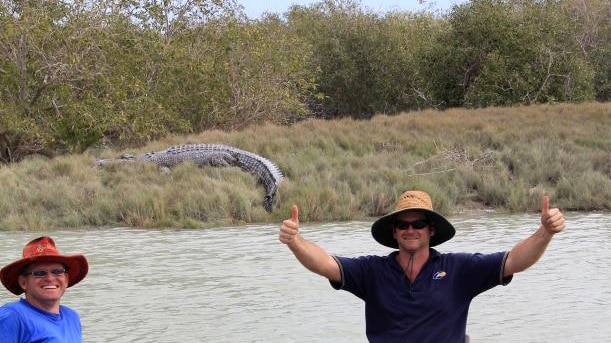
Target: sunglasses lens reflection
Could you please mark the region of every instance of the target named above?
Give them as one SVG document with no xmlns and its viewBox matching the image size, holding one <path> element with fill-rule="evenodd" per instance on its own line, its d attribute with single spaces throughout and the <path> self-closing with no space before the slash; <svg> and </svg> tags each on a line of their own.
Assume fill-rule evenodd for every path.
<svg viewBox="0 0 611 343">
<path fill-rule="evenodd" d="M 428 226 L 429 225 L 427 221 L 425 220 L 406 221 L 402 220 L 397 220 L 395 223 L 395 227 L 400 230 L 406 230 L 411 226 L 412 228 L 417 230 L 422 229 Z"/>
</svg>

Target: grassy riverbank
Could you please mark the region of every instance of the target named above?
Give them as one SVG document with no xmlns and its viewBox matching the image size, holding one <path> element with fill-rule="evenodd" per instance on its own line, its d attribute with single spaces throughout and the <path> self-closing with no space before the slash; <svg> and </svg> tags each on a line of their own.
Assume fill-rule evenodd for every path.
<svg viewBox="0 0 611 343">
<path fill-rule="evenodd" d="M 538 211 L 543 194 L 551 195 L 552 204 L 566 210 L 589 211 L 611 211 L 611 103 L 585 103 L 471 110 L 455 109 L 442 112 L 429 110 L 392 116 L 377 116 L 370 120 L 358 121 L 347 119 L 333 121 L 309 120 L 290 126 L 262 125 L 238 132 L 209 131 L 195 136 L 173 137 L 151 143 L 143 148 L 124 151 L 105 149 L 91 150 L 84 154 L 47 159 L 39 157 L 0 167 L 0 230 L 38 230 L 105 226 L 172 227 L 192 228 L 260 222 L 279 222 L 288 216 L 291 203 L 299 204 L 301 221 L 335 221 L 363 219 L 390 211 L 398 194 L 405 189 L 417 188 L 426 190 L 433 196 L 437 209 L 445 214 L 487 207 L 513 213 Z M 197 168 L 192 165 L 180 165 L 168 175 L 160 173 L 154 165 L 144 164 L 117 165 L 102 169 L 95 168 L 96 158 L 164 149 L 169 146 L 184 143 L 223 143 L 262 155 L 277 164 L 286 175 L 277 195 L 273 213 L 267 214 L 262 207 L 263 188 L 254 177 L 236 168 Z"/>
</svg>

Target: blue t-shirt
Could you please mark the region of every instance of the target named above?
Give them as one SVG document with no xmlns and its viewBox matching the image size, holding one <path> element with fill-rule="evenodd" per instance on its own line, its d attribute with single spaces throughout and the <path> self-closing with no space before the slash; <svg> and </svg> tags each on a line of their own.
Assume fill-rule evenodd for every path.
<svg viewBox="0 0 611 343">
<path fill-rule="evenodd" d="M 456 253 L 442 254 L 430 248 L 430 257 L 421 270 L 414 283 L 411 283 L 396 260 L 397 250 L 387 256 L 364 256 L 355 258 L 335 257 L 341 271 L 341 283 L 330 282 L 334 288 L 348 291 L 365 301 L 366 332 L 369 342 L 376 343 L 411 342 L 424 343 L 428 342 L 439 343 L 461 343 L 465 342 L 468 309 L 473 298 L 479 294 L 495 286 L 508 284 L 512 277 L 503 278 L 503 266 L 508 253 L 478 254 Z"/>
<path fill-rule="evenodd" d="M 0 308 L 0 343 L 7 343 L 82 343 L 82 334 L 80 318 L 76 311 L 62 305 L 60 305 L 60 314 L 54 314 L 35 308 L 22 298 L 18 301 L 6 304 Z"/>
</svg>

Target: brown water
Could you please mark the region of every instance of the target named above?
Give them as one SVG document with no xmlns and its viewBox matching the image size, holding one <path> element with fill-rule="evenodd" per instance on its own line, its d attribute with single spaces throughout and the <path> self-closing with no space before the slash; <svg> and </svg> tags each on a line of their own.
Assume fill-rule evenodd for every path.
<svg viewBox="0 0 611 343">
<path fill-rule="evenodd" d="M 0 232 L 0 265 L 6 265 L 20 255 L 22 246 L 29 240 L 43 234 L 52 235 L 63 253 L 84 253 L 90 261 L 90 273 L 84 281 L 67 291 L 63 303 L 78 310 L 82 318 L 85 342 L 163 342 L 167 343 L 200 342 L 291 342 L 300 343 L 323 342 L 342 343 L 365 342 L 363 302 L 347 292 L 333 290 L 326 280 L 305 270 L 277 239 L 278 224 L 204 230 L 164 230 L 108 229 L 30 233 L 16 232 Z M 611 286 L 611 214 L 567 214 L 568 230 L 556 237 L 540 262 L 525 272 L 517 275 L 509 286 L 495 288 L 479 296 L 472 304 L 467 330 L 473 342 L 611 342 Z M 535 215 L 517 215 L 511 216 L 484 213 L 450 218 L 459 231 L 453 239 L 438 247 L 440 251 L 491 252 L 508 249 L 534 231 L 540 219 Z M 302 224 L 302 234 L 333 253 L 348 256 L 389 253 L 388 249 L 375 243 L 369 234 L 370 222 Z M 0 304 L 17 299 L 3 288 L 0 292 Z"/>
</svg>

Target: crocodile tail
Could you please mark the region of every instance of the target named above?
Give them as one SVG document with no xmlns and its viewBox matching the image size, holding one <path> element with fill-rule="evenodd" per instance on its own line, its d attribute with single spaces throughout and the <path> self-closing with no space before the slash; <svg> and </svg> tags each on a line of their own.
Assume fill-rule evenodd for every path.
<svg viewBox="0 0 611 343">
<path fill-rule="evenodd" d="M 264 206 L 268 213 L 272 211 L 273 199 L 280 183 L 284 177 L 282 172 L 277 166 L 267 159 L 259 155 L 246 151 L 230 147 L 235 154 L 238 167 L 245 171 L 256 175 L 264 186 L 266 191 L 264 199 Z"/>
<path fill-rule="evenodd" d="M 273 196 L 267 195 L 265 195 L 264 198 L 264 206 L 265 210 L 269 213 L 271 213 L 273 208 Z"/>
</svg>

